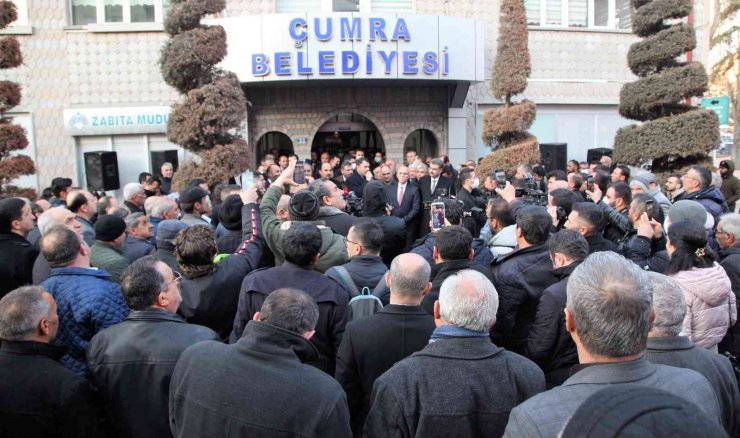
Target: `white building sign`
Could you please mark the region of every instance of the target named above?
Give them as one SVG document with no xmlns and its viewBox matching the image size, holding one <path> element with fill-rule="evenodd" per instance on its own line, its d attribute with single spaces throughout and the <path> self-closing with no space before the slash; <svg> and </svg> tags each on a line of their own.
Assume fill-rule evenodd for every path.
<svg viewBox="0 0 740 438">
<path fill-rule="evenodd" d="M 208 24 L 219 24 L 227 31 L 228 54 L 220 66 L 237 74 L 242 82 L 342 79 L 403 79 L 484 82 L 484 27 L 481 21 L 457 17 L 404 14 L 280 14 L 203 20 Z"/>
<path fill-rule="evenodd" d="M 156 107 L 84 108 L 64 110 L 64 123 L 66 132 L 73 136 L 96 135 L 155 133 L 166 133 L 168 119 L 171 107 L 166 106 Z"/>
</svg>

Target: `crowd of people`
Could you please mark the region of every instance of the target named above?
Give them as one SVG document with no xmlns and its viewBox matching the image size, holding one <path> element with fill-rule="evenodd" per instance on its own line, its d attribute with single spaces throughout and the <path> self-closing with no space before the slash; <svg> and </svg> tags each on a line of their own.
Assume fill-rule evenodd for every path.
<svg viewBox="0 0 740 438">
<path fill-rule="evenodd" d="M 358 148 L 340 157 L 323 151 L 304 161 L 274 151 L 264 157 L 246 185 L 228 181 L 211 187 L 200 177 L 175 190 L 172 163 L 123 186 L 121 199 L 75 187 L 71 178 L 57 177 L 39 199 L 5 198 L 0 204 L 0 436 L 140 437 L 283 436 L 328 437 L 416 437 L 740 436 L 738 293 L 740 289 L 740 186 L 732 160 L 721 161 L 716 176 L 707 167 L 693 166 L 681 175 L 661 175 L 615 163 L 606 155 L 594 164 L 569 160 L 566 171 L 522 164 L 511 174 L 477 175 L 474 160 L 454 168 L 447 157 L 425 157 L 406 151 L 404 164 Z"/>
</svg>

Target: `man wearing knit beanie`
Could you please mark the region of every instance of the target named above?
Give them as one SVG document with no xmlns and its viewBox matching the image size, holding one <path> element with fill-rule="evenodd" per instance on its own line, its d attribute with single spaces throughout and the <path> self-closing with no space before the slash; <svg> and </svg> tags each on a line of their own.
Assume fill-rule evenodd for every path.
<svg viewBox="0 0 740 438">
<path fill-rule="evenodd" d="M 292 179 L 293 171 L 295 167 L 296 159 L 291 157 L 289 166 L 271 185 L 265 193 L 260 208 L 260 212 L 262 219 L 263 233 L 265 241 L 275 257 L 275 266 L 279 266 L 284 263 L 283 239 L 284 235 L 294 222 L 312 222 L 319 228 L 322 239 L 321 251 L 319 259 L 313 267 L 317 271 L 324 272 L 330 267 L 345 264 L 348 260 L 345 243 L 343 236 L 337 234 L 322 221 L 317 221 L 320 211 L 321 202 L 315 194 L 307 190 L 300 190 L 291 196 L 289 207 L 289 221 L 282 221 L 276 216 L 277 205 L 282 195 L 285 185 L 296 186 Z"/>
<path fill-rule="evenodd" d="M 95 223 L 94 228 L 96 235 L 96 241 L 91 249 L 90 262 L 91 266 L 106 270 L 111 276 L 111 280 L 120 284 L 120 279 L 123 272 L 129 264 L 128 260 L 122 255 L 123 243 L 125 238 L 126 224 L 124 220 L 117 216 L 111 215 L 101 215 Z"/>
<path fill-rule="evenodd" d="M 645 192 L 654 198 L 657 203 L 659 204 L 664 216 L 667 216 L 671 207 L 671 203 L 665 195 L 661 191 L 655 174 L 649 172 L 645 172 L 634 177 L 633 182 L 637 181 L 642 184 L 646 188 Z M 633 186 L 631 182 L 629 186 Z"/>
</svg>

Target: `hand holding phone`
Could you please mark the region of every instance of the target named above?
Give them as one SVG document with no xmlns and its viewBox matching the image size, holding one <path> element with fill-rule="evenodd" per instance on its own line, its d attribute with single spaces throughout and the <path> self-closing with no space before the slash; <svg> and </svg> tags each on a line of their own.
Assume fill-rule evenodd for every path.
<svg viewBox="0 0 740 438">
<path fill-rule="evenodd" d="M 293 180 L 296 184 L 300 185 L 306 183 L 304 163 L 302 160 L 296 162 L 296 164 L 293 175 Z"/>
<path fill-rule="evenodd" d="M 431 224 L 432 231 L 437 231 L 443 227 L 445 222 L 445 206 L 443 202 L 433 202 L 431 205 Z"/>
</svg>

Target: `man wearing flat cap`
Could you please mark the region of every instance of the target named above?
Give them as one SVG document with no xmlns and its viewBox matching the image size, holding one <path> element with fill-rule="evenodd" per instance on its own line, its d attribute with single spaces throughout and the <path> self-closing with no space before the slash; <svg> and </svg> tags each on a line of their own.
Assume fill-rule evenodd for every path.
<svg viewBox="0 0 740 438">
<path fill-rule="evenodd" d="M 121 275 L 130 262 L 123 256 L 123 243 L 125 239 L 126 224 L 124 220 L 117 216 L 111 215 L 103 215 L 99 217 L 94 226 L 96 236 L 96 240 L 91 249 L 90 262 L 91 266 L 103 269 L 110 274 L 110 280 L 116 283 L 120 284 Z"/>
<path fill-rule="evenodd" d="M 181 220 L 188 225 L 204 225 L 212 227 L 211 223 L 204 219 L 202 215 L 207 215 L 211 213 L 212 209 L 210 199 L 207 192 L 199 186 L 189 186 L 180 191 L 180 206 L 184 214 Z"/>
<path fill-rule="evenodd" d="M 323 273 L 330 267 L 342 265 L 348 261 L 348 257 L 344 237 L 335 233 L 321 221 L 317 220 L 319 216 L 321 205 L 319 198 L 312 192 L 308 190 L 301 190 L 291 196 L 289 207 L 289 221 L 281 221 L 276 214 L 277 205 L 283 193 L 285 185 L 295 185 L 292 178 L 295 159 L 291 158 L 289 166 L 272 184 L 265 193 L 260 207 L 260 211 L 265 241 L 275 257 L 275 266 L 281 266 L 285 260 L 283 248 L 283 241 L 285 233 L 289 230 L 293 223 L 300 222 L 310 222 L 317 226 L 321 234 L 322 242 L 320 256 L 317 262 L 313 265 L 313 269 Z"/>
</svg>

